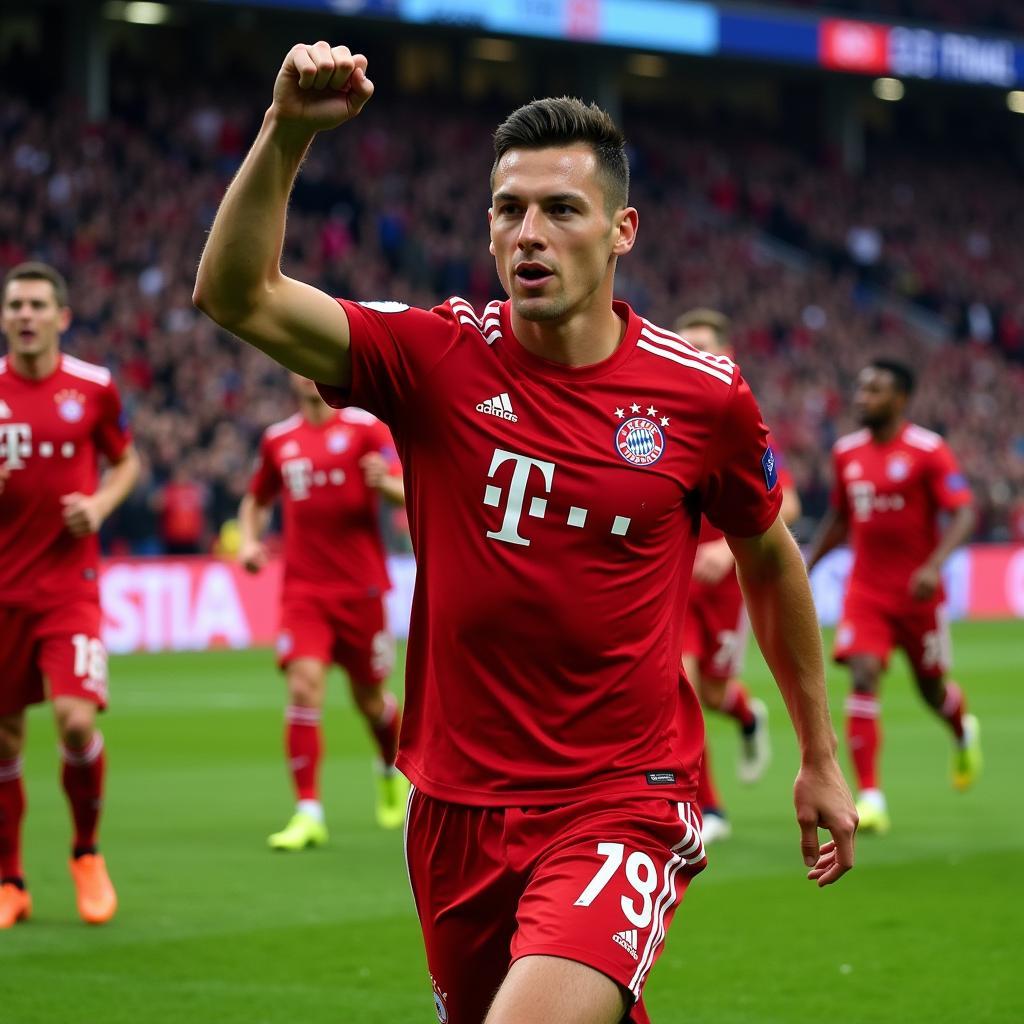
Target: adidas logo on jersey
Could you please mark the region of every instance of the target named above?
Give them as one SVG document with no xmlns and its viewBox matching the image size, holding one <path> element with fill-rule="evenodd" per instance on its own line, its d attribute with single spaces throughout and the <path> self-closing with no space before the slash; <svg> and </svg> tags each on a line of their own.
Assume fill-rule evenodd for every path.
<svg viewBox="0 0 1024 1024">
<path fill-rule="evenodd" d="M 477 404 L 476 411 L 485 414 L 494 416 L 513 423 L 518 421 L 517 415 L 513 412 L 508 393 L 502 393 Z"/>
<path fill-rule="evenodd" d="M 637 948 L 637 929 L 631 929 L 612 934 L 612 939 L 624 949 L 635 960 L 639 959 Z"/>
</svg>

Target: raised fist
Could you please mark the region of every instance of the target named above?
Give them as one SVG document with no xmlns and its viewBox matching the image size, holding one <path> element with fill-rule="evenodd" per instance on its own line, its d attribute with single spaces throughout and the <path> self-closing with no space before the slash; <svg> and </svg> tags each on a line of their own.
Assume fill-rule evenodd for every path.
<svg viewBox="0 0 1024 1024">
<path fill-rule="evenodd" d="M 352 54 L 346 46 L 331 47 L 325 40 L 311 44 L 297 44 L 288 53 L 275 81 L 272 108 L 279 119 L 313 131 L 329 130 L 357 116 L 374 92 L 373 84 L 366 75 L 367 59 L 363 54 Z"/>
</svg>

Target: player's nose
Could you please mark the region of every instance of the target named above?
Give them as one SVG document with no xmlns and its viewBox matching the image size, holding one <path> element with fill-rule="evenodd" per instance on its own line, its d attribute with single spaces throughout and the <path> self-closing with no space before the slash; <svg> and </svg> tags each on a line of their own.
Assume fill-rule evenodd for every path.
<svg viewBox="0 0 1024 1024">
<path fill-rule="evenodd" d="M 519 248 L 525 250 L 545 247 L 542 232 L 542 213 L 536 206 L 528 206 L 521 223 L 518 241 Z"/>
</svg>

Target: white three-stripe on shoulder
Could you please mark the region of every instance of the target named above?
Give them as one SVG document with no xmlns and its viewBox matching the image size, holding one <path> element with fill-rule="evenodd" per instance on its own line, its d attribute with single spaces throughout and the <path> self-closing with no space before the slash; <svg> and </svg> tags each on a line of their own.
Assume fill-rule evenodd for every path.
<svg viewBox="0 0 1024 1024">
<path fill-rule="evenodd" d="M 268 440 L 272 440 L 285 434 L 301 425 L 303 419 L 300 413 L 296 413 L 283 420 L 275 423 L 266 428 L 265 435 Z"/>
<path fill-rule="evenodd" d="M 468 301 L 456 296 L 449 298 L 449 304 L 460 323 L 473 327 L 483 336 L 488 345 L 491 345 L 503 335 L 500 326 L 500 301 L 493 300 L 487 304 L 482 315 L 478 316 Z"/>
<path fill-rule="evenodd" d="M 644 319 L 637 345 L 641 349 L 676 363 L 707 374 L 727 384 L 732 384 L 736 365 L 728 358 L 710 355 L 699 350 L 679 336 L 664 331 Z"/>
<path fill-rule="evenodd" d="M 85 379 L 102 386 L 108 385 L 111 380 L 111 374 L 108 369 L 84 361 L 70 355 L 64 354 L 62 358 L 62 369 L 66 372 L 81 379 Z"/>
</svg>

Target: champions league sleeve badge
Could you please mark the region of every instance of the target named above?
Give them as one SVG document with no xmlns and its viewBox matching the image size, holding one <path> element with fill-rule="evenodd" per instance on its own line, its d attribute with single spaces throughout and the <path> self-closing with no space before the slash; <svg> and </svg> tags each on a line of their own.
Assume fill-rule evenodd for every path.
<svg viewBox="0 0 1024 1024">
<path fill-rule="evenodd" d="M 614 446 L 620 457 L 632 465 L 644 467 L 652 465 L 660 459 L 665 449 L 666 441 L 663 429 L 669 426 L 669 417 L 662 416 L 656 421 L 657 409 L 652 406 L 647 406 L 646 415 L 642 414 L 640 405 L 634 402 L 628 407 L 631 415 L 627 416 L 625 407 L 615 409 L 614 414 L 621 422 L 617 425 L 614 437 Z"/>
</svg>

